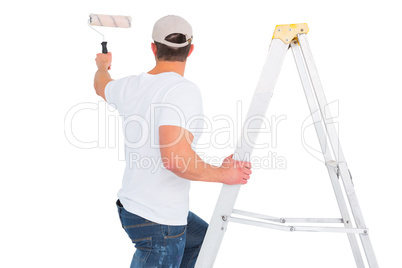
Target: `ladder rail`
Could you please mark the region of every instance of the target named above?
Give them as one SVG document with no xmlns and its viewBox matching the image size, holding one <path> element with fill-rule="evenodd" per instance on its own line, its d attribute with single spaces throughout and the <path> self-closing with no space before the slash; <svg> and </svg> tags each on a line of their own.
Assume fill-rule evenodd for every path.
<svg viewBox="0 0 402 268">
<path fill-rule="evenodd" d="M 329 109 L 327 109 L 328 105 L 318 73 L 307 38 L 304 34 L 299 34 L 298 38 L 303 55 L 305 60 L 305 64 L 309 74 L 318 105 L 319 105 L 321 115 L 325 123 L 325 127 L 327 131 L 329 140 L 335 157 L 338 163 L 340 173 L 353 216 L 356 224 L 358 228 L 366 228 L 363 216 L 351 178 L 342 149 L 340 145 L 339 138 Z M 360 238 L 370 267 L 375 268 L 379 266 L 368 234 L 360 234 Z"/>
<path fill-rule="evenodd" d="M 331 149 L 327 138 L 327 134 L 323 125 L 322 115 L 317 106 L 311 83 L 305 62 L 299 43 L 292 42 L 291 45 L 292 51 L 299 74 L 311 115 L 324 159 L 326 163 L 330 162 L 332 160 Z M 335 170 L 333 166 L 327 165 L 328 172 L 333 188 L 341 215 L 344 221 L 345 227 L 352 228 L 353 226 L 347 207 L 345 199 Z M 354 234 L 348 233 L 348 238 L 357 267 L 361 268 L 365 267 L 364 263 L 356 237 Z M 298 35 L 299 40 L 307 35 L 303 34 L 302 36 Z"/>
</svg>

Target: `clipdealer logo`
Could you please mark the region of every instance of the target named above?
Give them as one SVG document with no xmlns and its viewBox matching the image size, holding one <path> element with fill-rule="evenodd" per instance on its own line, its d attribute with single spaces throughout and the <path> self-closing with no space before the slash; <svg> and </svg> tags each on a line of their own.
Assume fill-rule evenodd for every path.
<svg viewBox="0 0 402 268">
<path fill-rule="evenodd" d="M 240 157 L 253 163 L 253 167 L 286 169 L 286 158 L 270 151 L 270 148 L 276 149 L 278 145 L 278 130 L 281 123 L 287 119 L 287 115 L 273 116 L 268 118 L 264 115 L 257 115 L 244 119 L 242 101 L 237 101 L 235 117 L 225 114 L 221 114 L 211 117 L 200 115 L 187 118 L 183 112 L 178 107 L 171 104 L 164 104 L 158 103 L 150 105 L 147 118 L 134 114 L 125 117 L 118 114 L 115 107 L 102 101 L 96 103 L 80 103 L 70 108 L 66 114 L 64 122 L 64 131 L 67 141 L 75 147 L 84 149 L 103 148 L 118 148 L 118 160 L 126 160 L 131 167 L 153 169 L 162 165 L 164 159 L 149 159 L 145 156 L 141 156 L 136 150 L 145 146 L 153 148 L 159 148 L 158 139 L 158 131 L 156 127 L 159 114 L 167 111 L 180 121 L 180 125 L 194 134 L 203 134 L 208 138 L 197 140 L 196 149 L 204 149 L 213 148 L 218 149 L 248 147 L 254 149 L 266 149 L 265 156 L 253 157 L 247 154 L 240 156 L 235 153 L 234 157 Z M 89 118 L 97 122 L 97 132 L 90 138 L 86 135 L 82 135 L 82 128 L 86 128 L 85 121 L 81 118 Z M 221 159 L 217 157 L 210 157 L 201 152 L 199 156 L 211 164 L 220 165 Z M 259 134 L 264 135 L 264 139 L 256 139 Z M 180 136 L 177 140 L 184 137 Z M 173 143 L 166 146 L 171 146 Z"/>
</svg>

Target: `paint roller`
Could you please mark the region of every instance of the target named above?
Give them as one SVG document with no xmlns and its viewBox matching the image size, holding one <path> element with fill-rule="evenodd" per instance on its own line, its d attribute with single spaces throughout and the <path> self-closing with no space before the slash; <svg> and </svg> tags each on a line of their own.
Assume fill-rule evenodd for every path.
<svg viewBox="0 0 402 268">
<path fill-rule="evenodd" d="M 108 53 L 107 47 L 107 43 L 105 40 L 104 34 L 92 27 L 93 26 L 109 27 L 124 28 L 130 28 L 131 26 L 131 16 L 110 15 L 94 14 L 90 14 L 88 23 L 89 27 L 96 31 L 97 33 L 101 34 L 103 38 L 103 42 L 101 43 L 102 47 L 102 53 L 106 54 L 107 53 Z"/>
</svg>

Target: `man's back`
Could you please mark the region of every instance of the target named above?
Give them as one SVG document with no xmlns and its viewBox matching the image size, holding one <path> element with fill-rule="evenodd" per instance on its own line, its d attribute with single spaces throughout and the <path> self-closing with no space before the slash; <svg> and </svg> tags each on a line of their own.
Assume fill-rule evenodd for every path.
<svg viewBox="0 0 402 268">
<path fill-rule="evenodd" d="M 125 150 L 126 166 L 122 186 L 118 196 L 125 209 L 144 218 L 167 225 L 186 225 L 189 208 L 188 201 L 190 181 L 179 177 L 163 167 L 163 160 L 161 156 L 159 142 L 159 126 L 166 125 L 171 125 L 190 128 L 185 124 L 192 118 L 198 119 L 202 114 L 202 103 L 200 91 L 196 85 L 176 73 L 170 72 L 153 75 L 143 73 L 137 76 L 131 76 L 113 81 L 108 84 L 105 91 L 106 100 L 110 103 L 115 105 L 122 117 L 123 123 L 123 132 L 125 140 Z M 194 120 L 191 129 L 202 129 L 202 120 Z M 193 143 L 197 141 L 201 131 L 195 131 Z"/>
</svg>

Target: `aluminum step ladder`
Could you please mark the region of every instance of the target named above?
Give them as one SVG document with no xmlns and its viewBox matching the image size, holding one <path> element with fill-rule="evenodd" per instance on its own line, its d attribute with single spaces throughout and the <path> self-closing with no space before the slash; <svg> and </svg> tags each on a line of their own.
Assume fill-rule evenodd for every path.
<svg viewBox="0 0 402 268">
<path fill-rule="evenodd" d="M 357 236 L 360 238 L 360 244 L 364 250 L 367 265 L 372 268 L 378 267 L 378 265 L 370 239 L 369 233 L 364 220 L 353 185 L 352 178 L 340 145 L 337 132 L 333 122 L 318 74 L 307 39 L 309 29 L 307 24 L 290 24 L 286 25 L 277 25 L 273 37 L 266 60 L 245 121 L 254 116 L 265 116 L 283 62 L 287 51 L 291 47 L 319 141 L 321 149 L 341 214 L 341 218 L 281 218 L 263 215 L 234 209 L 235 202 L 239 192 L 241 185 L 223 185 L 205 238 L 195 268 L 212 268 L 229 222 L 233 222 L 292 232 L 302 231 L 307 232 L 331 232 L 346 233 L 355 259 L 356 267 L 365 267 L 365 262 L 361 253 Z M 258 133 L 253 132 L 247 134 L 247 142 L 243 134 L 241 140 L 233 156 L 237 160 L 247 159 L 246 155 L 250 156 L 253 150 L 252 144 L 256 142 Z M 261 129 L 262 120 L 253 120 L 249 127 L 255 129 Z M 329 224 L 338 224 L 341 226 L 311 226 L 312 223 Z M 292 223 L 309 223 L 310 226 L 304 226 L 292 225 Z M 349 209 L 354 217 L 353 220 L 349 214 Z M 345 194 L 341 191 L 343 186 Z"/>
</svg>

